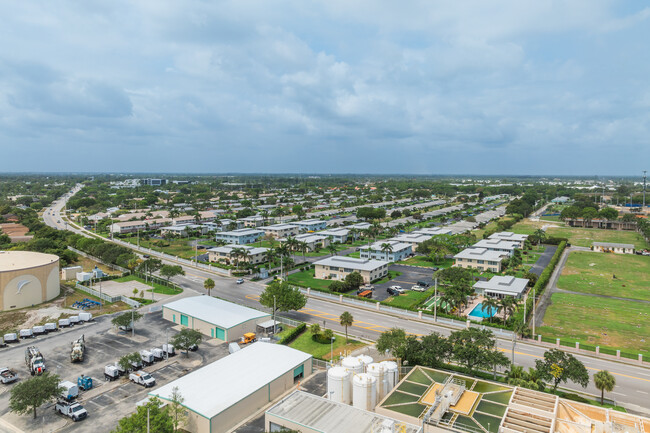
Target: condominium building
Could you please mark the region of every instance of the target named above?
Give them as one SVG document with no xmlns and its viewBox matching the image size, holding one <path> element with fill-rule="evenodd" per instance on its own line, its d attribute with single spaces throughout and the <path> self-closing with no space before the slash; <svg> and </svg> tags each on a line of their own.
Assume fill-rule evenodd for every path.
<svg viewBox="0 0 650 433">
<path fill-rule="evenodd" d="M 331 239 L 332 242 L 337 243 L 345 243 L 348 241 L 348 237 L 353 237 L 355 240 L 358 236 L 358 234 L 352 234 L 349 229 L 345 228 L 330 228 L 332 229 L 325 230 L 318 232 L 318 234 L 326 236 Z"/>
<path fill-rule="evenodd" d="M 291 223 L 298 226 L 302 232 L 314 232 L 327 229 L 327 222 L 322 220 L 314 219 L 308 219 L 310 220 L 296 221 Z"/>
<path fill-rule="evenodd" d="M 258 227 L 262 230 L 264 230 L 267 236 L 272 236 L 275 238 L 285 238 L 291 236 L 297 236 L 300 232 L 300 227 L 294 224 L 276 224 L 268 226 L 264 226 Z"/>
<path fill-rule="evenodd" d="M 520 249 L 524 247 L 525 242 L 529 235 L 522 234 L 518 234 L 511 232 L 498 232 L 489 236 L 488 239 L 496 239 L 508 241 L 513 242 L 517 242 Z"/>
<path fill-rule="evenodd" d="M 417 233 L 409 233 L 407 234 L 402 234 L 394 237 L 389 240 L 394 241 L 398 242 L 411 244 L 412 248 L 412 251 L 416 251 L 418 245 L 426 241 L 431 239 L 433 236 L 425 234 Z"/>
<path fill-rule="evenodd" d="M 499 298 L 512 297 L 520 300 L 526 292 L 527 285 L 530 280 L 511 276 L 494 276 L 488 281 L 478 281 L 472 286 L 477 294 L 492 297 Z"/>
<path fill-rule="evenodd" d="M 411 233 L 417 234 L 421 234 L 433 236 L 442 235 L 450 235 L 454 232 L 451 229 L 442 227 L 431 227 L 429 228 L 419 228 L 415 230 L 414 229 Z"/>
<path fill-rule="evenodd" d="M 264 236 L 265 232 L 262 230 L 246 228 L 229 231 L 225 231 L 217 233 L 215 237 L 217 241 L 222 240 L 229 244 L 243 245 L 255 242 Z"/>
<path fill-rule="evenodd" d="M 452 266 L 470 269 L 478 269 L 484 271 L 501 272 L 503 258 L 504 259 L 508 257 L 508 253 L 489 250 L 485 248 L 478 248 L 472 247 L 464 250 L 454 256 L 455 264 Z"/>
<path fill-rule="evenodd" d="M 409 255 L 413 254 L 412 244 L 391 240 L 382 240 L 368 246 L 360 247 L 360 258 L 382 260 L 390 262 L 394 262 L 406 259 Z M 390 247 L 388 248 L 384 247 L 387 243 Z"/>
<path fill-rule="evenodd" d="M 492 251 L 502 252 L 506 253 L 510 256 L 514 255 L 514 250 L 520 248 L 518 242 L 514 242 L 497 239 L 482 239 L 473 245 L 473 247 L 481 248 L 485 248 Z"/>
<path fill-rule="evenodd" d="M 388 267 L 389 263 L 385 261 L 368 259 L 361 259 L 339 256 L 333 256 L 315 262 L 315 278 L 321 279 L 344 280 L 346 276 L 353 272 L 357 272 L 361 274 L 365 283 L 369 283 L 378 279 L 385 277 L 388 273 Z"/>
<path fill-rule="evenodd" d="M 232 264 L 239 261 L 243 261 L 255 265 L 266 262 L 267 258 L 268 248 L 258 247 L 254 247 L 243 245 L 238 245 L 233 244 L 209 249 L 208 252 L 209 262 L 217 262 L 225 264 Z M 238 254 L 238 250 L 244 250 L 247 254 L 244 256 Z"/>
</svg>

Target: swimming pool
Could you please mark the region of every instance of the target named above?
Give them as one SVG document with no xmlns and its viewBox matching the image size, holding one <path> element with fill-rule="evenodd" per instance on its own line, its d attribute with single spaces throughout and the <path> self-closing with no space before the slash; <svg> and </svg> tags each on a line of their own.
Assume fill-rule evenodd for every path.
<svg viewBox="0 0 650 433">
<path fill-rule="evenodd" d="M 496 315 L 497 312 L 495 308 L 488 307 L 484 308 L 482 303 L 478 303 L 472 310 L 469 314 L 469 316 L 473 317 L 482 318 L 489 318 L 495 315 Z"/>
</svg>

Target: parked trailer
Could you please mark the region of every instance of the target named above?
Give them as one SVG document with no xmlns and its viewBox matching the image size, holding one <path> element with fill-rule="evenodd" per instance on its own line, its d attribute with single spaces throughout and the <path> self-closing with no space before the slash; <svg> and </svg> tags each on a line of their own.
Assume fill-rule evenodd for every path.
<svg viewBox="0 0 650 433">
<path fill-rule="evenodd" d="M 162 347 L 163 352 L 169 357 L 171 357 L 175 355 L 175 349 L 173 345 L 169 344 L 163 344 Z"/>
<path fill-rule="evenodd" d="M 154 358 L 153 354 L 149 351 L 145 350 L 142 350 L 139 352 L 143 363 L 145 366 L 149 366 L 153 364 L 154 362 Z"/>
<path fill-rule="evenodd" d="M 60 319 L 58 322 L 59 329 L 60 328 L 70 327 L 71 325 L 71 321 L 68 319 Z"/>
<path fill-rule="evenodd" d="M 110 381 L 117 380 L 121 376 L 121 372 L 119 368 L 114 365 L 106 365 L 104 371 L 104 376 L 106 381 Z"/>
<path fill-rule="evenodd" d="M 73 326 L 80 323 L 80 321 L 79 316 L 73 316 L 69 317 L 70 326 Z"/>
<path fill-rule="evenodd" d="M 44 326 L 34 326 L 32 329 L 33 334 L 36 335 L 41 335 L 46 334 L 46 331 Z"/>
<path fill-rule="evenodd" d="M 79 320 L 82 322 L 88 322 L 93 320 L 93 316 L 92 313 L 86 312 L 80 312 L 78 315 Z"/>
<path fill-rule="evenodd" d="M 8 344 L 6 344 L 3 337 L 0 337 L 0 347 L 4 347 Z"/>
<path fill-rule="evenodd" d="M 34 334 L 32 330 L 33 329 L 21 329 L 19 332 L 20 337 L 21 339 L 34 338 Z"/>
<path fill-rule="evenodd" d="M 54 332 L 58 330 L 57 325 L 56 323 L 48 322 L 50 323 L 45 323 L 44 327 L 46 332 Z"/>
<path fill-rule="evenodd" d="M 3 338 L 5 343 L 10 343 L 17 342 L 18 340 L 18 335 L 15 333 L 7 333 L 6 335 L 5 333 Z"/>
<path fill-rule="evenodd" d="M 162 349 L 158 348 L 152 348 L 150 352 L 152 353 L 155 361 L 160 361 L 164 359 L 165 358 L 165 354 Z"/>
<path fill-rule="evenodd" d="M 79 387 L 75 384 L 69 381 L 64 381 L 59 383 L 59 387 L 62 388 L 61 396 L 65 399 L 69 401 L 77 397 L 79 393 Z"/>
</svg>

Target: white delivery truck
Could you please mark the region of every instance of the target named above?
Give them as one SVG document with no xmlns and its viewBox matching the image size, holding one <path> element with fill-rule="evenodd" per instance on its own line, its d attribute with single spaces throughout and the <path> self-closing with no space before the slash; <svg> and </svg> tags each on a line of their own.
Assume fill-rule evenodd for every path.
<svg viewBox="0 0 650 433">
<path fill-rule="evenodd" d="M 145 387 L 151 387 L 155 385 L 155 379 L 149 374 L 141 370 L 129 374 L 129 380 L 137 384 L 139 384 Z"/>
</svg>

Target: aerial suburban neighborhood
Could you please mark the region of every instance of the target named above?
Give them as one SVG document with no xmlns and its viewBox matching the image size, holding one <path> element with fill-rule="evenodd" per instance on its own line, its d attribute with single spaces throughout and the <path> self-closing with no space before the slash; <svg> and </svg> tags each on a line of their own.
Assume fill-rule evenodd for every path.
<svg viewBox="0 0 650 433">
<path fill-rule="evenodd" d="M 2 18 L 0 60 L 0 433 L 650 433 L 650 198 L 647 187 L 650 127 L 650 6 L 644 0 L 547 2 L 526 0 L 401 2 L 198 0 L 81 2 L 55 0 L 44 2 L 0 2 Z"/>
</svg>

